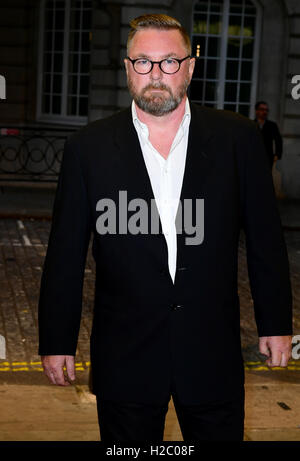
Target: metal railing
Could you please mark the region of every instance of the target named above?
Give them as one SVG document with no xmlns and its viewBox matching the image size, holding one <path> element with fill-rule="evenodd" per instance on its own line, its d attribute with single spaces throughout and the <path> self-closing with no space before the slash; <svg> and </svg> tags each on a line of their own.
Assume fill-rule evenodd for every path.
<svg viewBox="0 0 300 461">
<path fill-rule="evenodd" d="M 56 182 L 59 174 L 63 152 L 65 142 L 69 135 L 76 131 L 76 129 L 54 128 L 47 128 L 24 126 L 22 127 L 18 126 L 10 127 L 4 128 L 0 128 L 0 182 L 7 181 L 21 182 L 25 181 L 30 182 Z"/>
</svg>

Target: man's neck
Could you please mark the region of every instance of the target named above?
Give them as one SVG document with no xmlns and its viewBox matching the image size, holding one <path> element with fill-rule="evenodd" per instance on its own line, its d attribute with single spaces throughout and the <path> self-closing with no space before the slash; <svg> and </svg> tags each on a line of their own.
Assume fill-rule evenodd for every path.
<svg viewBox="0 0 300 461">
<path fill-rule="evenodd" d="M 162 116 L 155 116 L 147 113 L 142 110 L 136 105 L 135 105 L 138 118 L 142 123 L 146 124 L 149 130 L 157 132 L 165 131 L 166 129 L 170 130 L 178 128 L 183 118 L 185 111 L 187 96 L 185 96 L 177 108 L 171 112 Z"/>
</svg>

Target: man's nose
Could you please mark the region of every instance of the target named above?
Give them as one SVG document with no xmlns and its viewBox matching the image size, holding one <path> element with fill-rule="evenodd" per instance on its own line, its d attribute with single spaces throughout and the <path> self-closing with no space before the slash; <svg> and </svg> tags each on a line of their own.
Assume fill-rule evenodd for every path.
<svg viewBox="0 0 300 461">
<path fill-rule="evenodd" d="M 161 69 L 160 68 L 158 63 L 154 63 L 153 66 L 151 73 L 151 77 L 154 79 L 161 79 L 163 73 Z"/>
</svg>

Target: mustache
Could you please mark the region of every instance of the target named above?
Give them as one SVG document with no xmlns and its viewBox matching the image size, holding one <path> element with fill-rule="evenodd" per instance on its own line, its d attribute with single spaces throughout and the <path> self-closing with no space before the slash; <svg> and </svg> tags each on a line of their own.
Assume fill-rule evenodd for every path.
<svg viewBox="0 0 300 461">
<path fill-rule="evenodd" d="M 166 90 L 167 91 L 170 93 L 171 93 L 171 91 L 169 87 L 163 83 L 162 82 L 159 82 L 155 83 L 150 83 L 143 88 L 143 92 L 145 92 L 152 89 Z"/>
</svg>

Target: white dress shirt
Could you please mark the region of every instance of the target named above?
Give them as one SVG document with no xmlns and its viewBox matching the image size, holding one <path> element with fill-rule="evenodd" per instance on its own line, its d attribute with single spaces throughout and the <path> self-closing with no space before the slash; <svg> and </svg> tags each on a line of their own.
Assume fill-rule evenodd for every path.
<svg viewBox="0 0 300 461">
<path fill-rule="evenodd" d="M 167 160 L 154 148 L 149 139 L 149 131 L 147 125 L 141 122 L 138 118 L 134 101 L 132 101 L 132 113 L 133 123 L 137 132 L 142 152 L 160 217 L 163 232 L 166 240 L 168 251 L 168 265 L 170 274 L 174 284 L 176 270 L 177 248 L 177 238 L 175 222 L 181 192 L 185 166 L 187 149 L 189 129 L 191 115 L 189 102 L 187 98 L 184 117 L 183 118 L 172 144 Z"/>
</svg>

